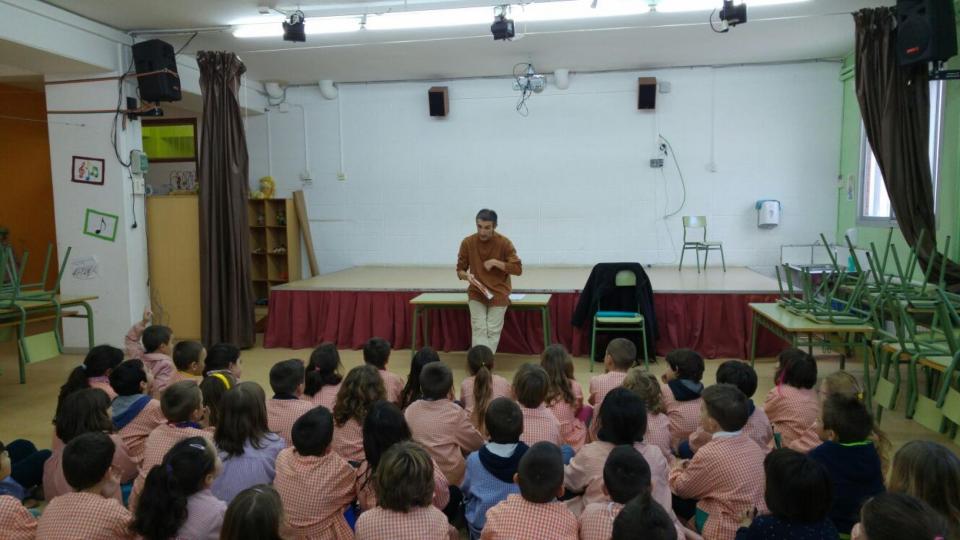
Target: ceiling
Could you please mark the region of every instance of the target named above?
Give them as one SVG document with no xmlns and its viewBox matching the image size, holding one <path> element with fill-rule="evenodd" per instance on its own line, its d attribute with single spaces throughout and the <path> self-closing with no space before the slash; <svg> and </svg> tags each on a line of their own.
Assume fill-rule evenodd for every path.
<svg viewBox="0 0 960 540">
<path fill-rule="evenodd" d="M 843 57 L 854 46 L 852 11 L 865 7 L 894 4 L 894 0 L 812 0 L 803 3 L 749 8 L 749 22 L 721 35 L 710 31 L 706 12 L 656 13 L 613 18 L 532 23 L 516 28 L 524 36 L 511 42 L 493 42 L 488 24 L 451 28 L 360 32 L 308 36 L 305 44 L 286 43 L 280 38 L 235 39 L 229 30 L 199 33 L 184 52 L 193 53 L 204 48 L 236 51 L 248 67 L 248 74 L 255 79 L 309 84 L 323 78 L 343 82 L 425 79 L 508 75 L 517 62 L 532 62 L 541 73 L 562 67 L 577 71 L 653 68 L 657 67 L 794 61 Z M 46 0 L 52 4 L 124 31 L 221 27 L 265 17 L 258 14 L 259 0 Z M 333 10 L 359 13 L 369 8 L 370 0 L 339 0 L 303 7 L 308 16 L 328 14 Z M 458 6 L 478 4 L 476 0 L 408 0 Z M 179 49 L 190 34 L 162 36 Z"/>
</svg>

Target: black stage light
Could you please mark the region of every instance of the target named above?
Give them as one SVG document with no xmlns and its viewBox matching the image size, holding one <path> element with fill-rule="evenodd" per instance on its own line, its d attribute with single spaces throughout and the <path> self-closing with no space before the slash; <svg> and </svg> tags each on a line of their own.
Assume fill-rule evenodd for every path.
<svg viewBox="0 0 960 540">
<path fill-rule="evenodd" d="M 506 9 L 503 12 L 495 16 L 495 20 L 491 26 L 491 30 L 494 40 L 510 40 L 515 36 L 514 21 L 511 19 L 506 18 Z"/>
<path fill-rule="evenodd" d="M 284 21 L 282 24 L 284 32 L 282 40 L 294 42 L 305 42 L 306 40 L 304 20 L 304 16 L 303 12 L 298 10 L 290 14 L 288 21 Z"/>
<path fill-rule="evenodd" d="M 724 0 L 723 7 L 719 13 L 719 18 L 721 22 L 730 27 L 747 22 L 747 7 L 745 3 L 734 5 L 733 0 Z"/>
</svg>

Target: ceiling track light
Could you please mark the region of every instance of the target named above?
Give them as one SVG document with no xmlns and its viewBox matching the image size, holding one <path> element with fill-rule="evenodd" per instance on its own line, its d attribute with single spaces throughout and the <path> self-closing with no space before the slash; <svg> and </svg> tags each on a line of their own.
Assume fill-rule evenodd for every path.
<svg viewBox="0 0 960 540">
<path fill-rule="evenodd" d="M 720 23 L 719 28 L 715 27 L 713 23 L 712 14 L 709 22 L 712 30 L 718 33 L 724 33 L 728 32 L 730 28 L 747 22 L 747 5 L 744 3 L 734 4 L 734 0 L 724 0 L 723 5 L 719 12 L 718 16 Z"/>
<path fill-rule="evenodd" d="M 305 18 L 304 14 L 301 10 L 296 10 L 289 15 L 288 20 L 282 23 L 283 31 L 283 40 L 294 42 L 306 42 L 305 26 L 304 22 Z"/>
<path fill-rule="evenodd" d="M 515 37 L 515 29 L 513 20 L 507 18 L 510 7 L 509 5 L 502 5 L 494 8 L 495 19 L 490 28 L 494 40 L 510 40 Z"/>
</svg>

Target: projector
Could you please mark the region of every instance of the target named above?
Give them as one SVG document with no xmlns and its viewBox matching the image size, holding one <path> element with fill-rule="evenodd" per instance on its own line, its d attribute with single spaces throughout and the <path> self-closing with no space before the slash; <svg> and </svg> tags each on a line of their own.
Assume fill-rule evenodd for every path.
<svg viewBox="0 0 960 540">
<path fill-rule="evenodd" d="M 513 85 L 513 89 L 518 91 L 522 90 L 535 93 L 540 93 L 545 89 L 546 83 L 545 76 L 541 74 L 529 73 L 527 75 L 523 75 L 516 78 Z"/>
</svg>

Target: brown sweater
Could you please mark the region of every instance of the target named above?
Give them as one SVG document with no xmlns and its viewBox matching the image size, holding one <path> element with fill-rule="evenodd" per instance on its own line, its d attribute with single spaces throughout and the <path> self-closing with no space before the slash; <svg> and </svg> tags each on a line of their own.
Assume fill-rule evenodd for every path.
<svg viewBox="0 0 960 540">
<path fill-rule="evenodd" d="M 474 234 L 467 237 L 461 242 L 456 268 L 458 272 L 468 270 L 493 293 L 494 297 L 490 302 L 475 286 L 470 285 L 468 289 L 469 298 L 493 306 L 504 306 L 509 305 L 509 295 L 512 289 L 510 275 L 522 275 L 522 264 L 511 241 L 506 237 L 494 232 L 492 238 L 485 242 L 480 240 L 478 234 Z M 506 271 L 502 271 L 498 268 L 486 269 L 483 263 L 491 258 L 504 262 L 506 266 Z"/>
</svg>

